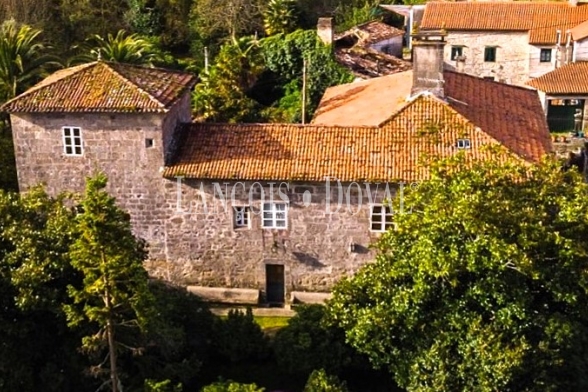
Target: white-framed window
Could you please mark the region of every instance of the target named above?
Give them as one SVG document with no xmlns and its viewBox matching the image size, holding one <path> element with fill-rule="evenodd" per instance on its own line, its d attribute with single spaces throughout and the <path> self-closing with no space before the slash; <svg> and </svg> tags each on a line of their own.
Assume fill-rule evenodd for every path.
<svg viewBox="0 0 588 392">
<path fill-rule="evenodd" d="M 251 210 L 249 206 L 237 206 L 233 208 L 233 224 L 234 228 L 249 228 L 250 222 L 250 214 Z"/>
<path fill-rule="evenodd" d="M 393 217 L 393 211 L 391 206 L 383 205 L 372 205 L 370 211 L 370 230 L 377 232 L 383 232 L 390 228 L 394 226 Z"/>
<path fill-rule="evenodd" d="M 457 142 L 457 148 L 460 149 L 470 149 L 471 147 L 471 143 L 470 139 L 458 139 Z"/>
<path fill-rule="evenodd" d="M 77 127 L 63 127 L 62 130 L 63 136 L 64 154 L 71 156 L 79 156 L 83 155 L 83 151 L 82 138 L 81 128 Z"/>
<path fill-rule="evenodd" d="M 262 203 L 262 228 L 287 229 L 287 215 L 288 205 L 285 203 Z"/>
</svg>

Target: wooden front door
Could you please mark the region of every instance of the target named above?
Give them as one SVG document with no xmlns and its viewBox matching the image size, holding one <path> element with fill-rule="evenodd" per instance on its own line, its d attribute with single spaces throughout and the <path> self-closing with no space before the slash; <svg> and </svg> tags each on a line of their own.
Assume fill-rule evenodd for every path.
<svg viewBox="0 0 588 392">
<path fill-rule="evenodd" d="M 284 265 L 268 264 L 266 266 L 266 284 L 267 302 L 271 304 L 283 304 L 285 301 L 285 290 Z"/>
</svg>

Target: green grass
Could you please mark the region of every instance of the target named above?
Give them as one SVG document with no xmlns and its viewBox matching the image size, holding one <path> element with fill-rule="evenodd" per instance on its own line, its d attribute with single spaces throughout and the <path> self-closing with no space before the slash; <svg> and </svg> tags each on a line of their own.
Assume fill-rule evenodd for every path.
<svg viewBox="0 0 588 392">
<path fill-rule="evenodd" d="M 271 329 L 275 329 L 282 328 L 288 325 L 288 320 L 289 322 L 290 317 L 279 317 L 259 316 L 255 316 L 254 319 L 260 326 L 264 330 Z"/>
</svg>

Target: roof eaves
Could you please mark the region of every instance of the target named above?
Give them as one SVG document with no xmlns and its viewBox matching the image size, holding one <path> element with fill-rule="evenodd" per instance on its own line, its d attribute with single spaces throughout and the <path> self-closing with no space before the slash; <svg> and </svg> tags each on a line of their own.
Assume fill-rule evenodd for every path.
<svg viewBox="0 0 588 392">
<path fill-rule="evenodd" d="M 85 70 L 93 65 L 97 65 L 96 61 L 89 63 L 78 65 L 76 71 L 65 74 L 61 77 L 51 81 L 51 82 L 45 84 L 41 81 L 24 92 L 13 98 L 9 100 L 0 106 L 0 112 L 14 112 L 16 113 L 21 111 L 6 109 L 15 102 L 20 100 L 35 92 L 48 88 L 53 85 L 63 80 L 63 79 L 71 77 Z M 66 68 L 56 71 L 57 72 L 61 71 L 65 71 L 68 69 Z"/>
</svg>

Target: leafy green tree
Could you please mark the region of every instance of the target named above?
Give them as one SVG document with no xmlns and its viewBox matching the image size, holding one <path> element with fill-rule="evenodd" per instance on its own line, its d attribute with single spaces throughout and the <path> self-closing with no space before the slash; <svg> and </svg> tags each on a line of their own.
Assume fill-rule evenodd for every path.
<svg viewBox="0 0 588 392">
<path fill-rule="evenodd" d="M 367 22 L 373 20 L 381 18 L 383 16 L 383 12 L 379 5 L 379 1 L 369 0 L 371 1 L 366 1 L 362 4 L 340 4 L 335 11 L 335 18 L 336 22 L 335 29 L 340 32 L 353 28 L 353 27 Z"/>
<path fill-rule="evenodd" d="M 278 331 L 273 342 L 275 355 L 279 366 L 289 373 L 307 376 L 315 369 L 325 368 L 332 373 L 339 373 L 345 366 L 350 365 L 355 351 L 345 343 L 345 338 L 342 330 L 324 324 L 325 314 L 325 307 L 321 305 L 306 305 L 296 308 L 297 314 L 289 320 L 288 326 Z"/>
<path fill-rule="evenodd" d="M 83 378 L 82 371 L 87 362 L 78 353 L 79 336 L 69 330 L 61 310 L 61 304 L 68 299 L 65 286 L 81 281 L 79 275 L 70 267 L 67 255 L 69 247 L 73 240 L 72 230 L 73 212 L 63 204 L 61 198 L 52 199 L 40 188 L 35 188 L 22 195 L 0 191 L 0 390 L 30 392 L 41 390 L 77 392 L 97 387 L 92 382 Z"/>
<path fill-rule="evenodd" d="M 96 61 L 98 59 L 115 62 L 134 64 L 141 64 L 152 65 L 154 61 L 159 60 L 157 50 L 150 41 L 136 34 L 128 34 L 123 30 L 119 30 L 116 35 L 109 34 L 105 37 L 96 35 L 87 40 L 86 44 L 82 46 L 84 53 L 72 59 L 72 63 Z"/>
<path fill-rule="evenodd" d="M 337 284 L 329 309 L 333 321 L 345 330 L 348 341 L 358 350 L 368 355 L 374 365 L 389 368 L 399 385 L 410 391 L 537 391 L 587 390 L 588 386 L 588 293 L 588 185 L 582 182 L 577 173 L 562 172 L 558 163 L 549 161 L 537 166 L 495 163 L 476 164 L 470 169 L 463 169 L 463 159 L 456 162 L 433 165 L 431 179 L 422 183 L 402 199 L 404 212 L 395 215 L 396 227 L 385 233 L 375 245 L 378 252 L 375 262 L 364 267 L 353 277 Z M 399 212 L 399 200 L 392 206 Z"/>
<path fill-rule="evenodd" d="M 254 320 L 251 308 L 248 308 L 246 312 L 242 312 L 239 310 L 230 310 L 226 319 L 218 319 L 214 328 L 213 340 L 214 344 L 215 354 L 219 356 L 224 360 L 228 360 L 233 363 L 262 360 L 268 356 L 268 340 L 261 328 Z"/>
<path fill-rule="evenodd" d="M 195 112 L 204 119 L 220 122 L 250 122 L 259 120 L 260 105 L 246 94 L 252 88 L 263 70 L 263 60 L 260 54 L 257 40 L 250 37 L 245 37 L 222 46 L 221 51 L 209 73 L 201 76 L 202 80 L 196 87 L 194 96 Z"/>
<path fill-rule="evenodd" d="M 265 31 L 268 36 L 280 33 L 289 33 L 295 30 L 297 26 L 297 17 L 296 0 L 270 0 L 263 12 L 264 26 Z"/>
<path fill-rule="evenodd" d="M 219 382 L 206 386 L 202 388 L 201 392 L 264 392 L 265 389 L 259 387 L 255 384 L 244 384 L 231 381 L 219 381 Z"/>
<path fill-rule="evenodd" d="M 107 179 L 102 173 L 95 177 L 88 179 L 85 194 L 79 206 L 80 211 L 76 218 L 76 239 L 70 250 L 71 264 L 83 277 L 83 282 L 80 286 L 70 285 L 68 291 L 74 303 L 64 307 L 70 326 L 77 326 L 87 322 L 96 327 L 93 333 L 83 338 L 83 348 L 91 352 L 99 351 L 106 345 L 108 354 L 110 383 L 113 392 L 121 391 L 119 372 L 117 366 L 117 354 L 123 343 L 117 340 L 118 334 L 126 328 L 137 327 L 144 330 L 152 315 L 153 298 L 148 286 L 148 275 L 142 264 L 147 255 L 144 244 L 132 235 L 129 215 L 116 206 L 115 199 L 108 195 L 105 190 Z"/>
<path fill-rule="evenodd" d="M 266 68 L 277 75 L 281 84 L 287 86 L 288 95 L 295 96 L 302 93 L 302 81 L 303 67 L 306 59 L 307 89 L 306 93 L 307 101 L 306 114 L 308 119 L 311 118 L 326 89 L 331 86 L 353 81 L 353 75 L 337 63 L 333 55 L 331 47 L 322 43 L 314 30 L 298 30 L 289 34 L 279 34 L 266 38 L 261 41 L 262 52 Z M 298 112 L 300 119 L 302 110 L 300 101 L 293 100 L 289 97 L 282 102 L 285 106 L 280 107 L 287 113 Z"/>
<path fill-rule="evenodd" d="M 5 101 L 23 92 L 47 74 L 49 69 L 58 65 L 54 58 L 48 54 L 48 48 L 41 42 L 40 37 L 41 31 L 26 25 L 19 26 L 14 20 L 7 20 L 0 27 L 0 100 Z"/>
<path fill-rule="evenodd" d="M 305 387 L 303 392 L 348 392 L 348 387 L 347 389 L 346 383 L 338 379 L 338 377 L 327 374 L 324 369 L 320 369 L 312 372 L 308 379 Z"/>
<path fill-rule="evenodd" d="M 135 341 L 142 350 L 141 355 L 134 355 L 129 351 L 124 352 L 119 355 L 119 365 L 128 375 L 126 383 L 127 389 L 140 388 L 145 379 L 160 380 L 168 380 L 170 387 L 180 384 L 189 387 L 191 381 L 200 375 L 202 367 L 209 363 L 209 358 L 213 353 L 214 330 L 218 319 L 209 310 L 206 304 L 194 295 L 186 291 L 185 287 L 179 287 L 163 282 L 155 281 L 150 283 L 150 290 L 155 299 L 154 304 L 156 316 L 151 323 L 151 328 L 145 333 L 135 330 L 133 335 L 140 335 L 128 340 Z"/>
<path fill-rule="evenodd" d="M 216 39 L 228 39 L 236 40 L 238 37 L 255 33 L 262 30 L 263 26 L 262 11 L 264 2 L 261 0 L 228 0 L 221 2 L 214 0 L 194 0 L 192 5 L 191 14 L 191 28 L 194 35 L 199 37 L 208 43 L 212 42 Z"/>
<path fill-rule="evenodd" d="M 62 24 L 63 32 L 60 38 L 67 44 L 66 47 L 70 47 L 76 44 L 81 43 L 89 36 L 96 35 L 103 37 L 116 32 L 126 27 L 125 14 L 129 10 L 127 1 L 113 0 L 60 0 L 58 6 L 59 14 L 59 19 Z"/>
</svg>

